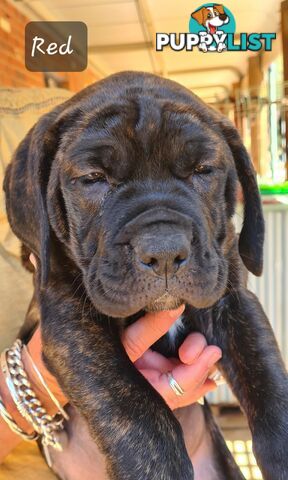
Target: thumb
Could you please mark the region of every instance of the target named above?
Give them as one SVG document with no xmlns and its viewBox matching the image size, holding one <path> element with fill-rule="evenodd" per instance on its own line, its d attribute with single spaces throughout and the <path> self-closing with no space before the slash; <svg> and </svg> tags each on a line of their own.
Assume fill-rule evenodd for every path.
<svg viewBox="0 0 288 480">
<path fill-rule="evenodd" d="M 186 307 L 184 305 L 174 310 L 170 310 L 152 313 L 148 313 L 131 325 L 125 329 L 122 335 L 122 339 L 123 345 L 131 361 L 134 362 L 142 356 L 146 350 L 164 335 L 183 312 Z"/>
</svg>

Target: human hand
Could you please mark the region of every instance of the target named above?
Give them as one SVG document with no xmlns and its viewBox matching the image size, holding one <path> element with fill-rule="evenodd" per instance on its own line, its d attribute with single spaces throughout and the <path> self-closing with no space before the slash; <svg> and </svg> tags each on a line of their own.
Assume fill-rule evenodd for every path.
<svg viewBox="0 0 288 480">
<path fill-rule="evenodd" d="M 153 313 L 147 313 L 137 321 L 125 329 L 122 338 L 123 345 L 130 359 L 141 373 L 164 399 L 172 410 L 195 402 L 209 392 L 216 388 L 216 384 L 207 377 L 215 369 L 215 365 L 222 355 L 221 350 L 216 346 L 208 346 L 205 337 L 199 333 L 192 333 L 185 340 L 178 351 L 179 359 L 173 358 L 168 359 L 150 348 L 156 341 L 164 335 L 183 312 L 185 307 L 181 305 L 178 309 Z M 56 381 L 41 363 L 41 334 L 37 330 L 29 346 L 30 352 L 52 391 L 62 404 L 66 404 L 66 399 Z M 173 377 L 185 392 L 183 396 L 177 396 L 170 386 L 167 376 L 167 372 L 171 372 Z M 36 269 L 36 259 L 31 254 L 30 259 Z"/>
<path fill-rule="evenodd" d="M 166 333 L 172 325 L 179 317 L 183 312 L 184 308 L 183 306 L 176 310 L 165 311 L 154 313 L 148 313 L 126 329 L 121 337 L 128 356 L 142 374 L 164 399 L 172 410 L 192 404 L 208 393 L 216 388 L 216 384 L 208 378 L 209 374 L 215 369 L 215 365 L 222 355 L 221 350 L 216 346 L 208 346 L 205 337 L 199 333 L 192 333 L 185 340 L 179 349 L 179 359 L 173 358 L 167 358 L 149 348 L 154 343 Z M 177 396 L 170 386 L 167 376 L 168 371 L 172 373 L 173 377 L 185 392 L 183 396 Z"/>
</svg>

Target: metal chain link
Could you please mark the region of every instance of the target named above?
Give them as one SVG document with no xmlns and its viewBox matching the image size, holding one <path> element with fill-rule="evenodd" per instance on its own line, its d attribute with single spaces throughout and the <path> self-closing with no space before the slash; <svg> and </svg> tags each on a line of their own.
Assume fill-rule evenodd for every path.
<svg viewBox="0 0 288 480">
<path fill-rule="evenodd" d="M 26 441 L 33 441 L 37 440 L 39 436 L 37 432 L 30 434 L 27 433 L 19 427 L 7 410 L 4 404 L 1 395 L 0 398 L 0 415 L 7 424 L 12 431 L 17 434 L 23 439 Z"/>
<path fill-rule="evenodd" d="M 22 348 L 22 342 L 17 339 L 12 347 L 4 352 L 4 359 L 2 358 L 2 369 L 6 370 L 6 380 L 11 394 L 19 412 L 32 425 L 34 429 L 41 437 L 42 444 L 45 446 L 50 446 L 62 452 L 62 447 L 59 441 L 59 435 L 63 430 L 63 423 L 64 419 L 62 415 L 58 413 L 54 416 L 49 415 L 34 392 L 29 381 L 21 358 Z"/>
</svg>

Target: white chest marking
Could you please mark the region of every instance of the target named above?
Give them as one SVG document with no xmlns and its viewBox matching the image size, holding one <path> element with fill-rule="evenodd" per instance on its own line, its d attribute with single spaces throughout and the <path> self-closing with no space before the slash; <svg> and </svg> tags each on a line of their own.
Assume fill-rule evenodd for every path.
<svg viewBox="0 0 288 480">
<path fill-rule="evenodd" d="M 183 323 L 182 322 L 183 318 L 181 315 L 174 323 L 170 328 L 168 332 L 169 340 L 171 346 L 174 346 L 179 332 L 180 332 L 183 327 Z"/>
</svg>

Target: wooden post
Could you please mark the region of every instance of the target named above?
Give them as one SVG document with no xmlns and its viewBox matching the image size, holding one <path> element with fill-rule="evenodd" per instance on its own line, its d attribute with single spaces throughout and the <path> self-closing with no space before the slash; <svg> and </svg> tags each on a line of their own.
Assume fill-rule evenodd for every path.
<svg viewBox="0 0 288 480">
<path fill-rule="evenodd" d="M 261 83 L 263 78 L 262 70 L 261 65 L 261 56 L 257 55 L 249 58 L 248 61 L 248 80 L 250 95 L 250 106 L 251 136 L 251 155 L 253 163 L 257 173 L 261 174 L 261 140 L 260 136 L 261 132 L 260 123 L 260 119 L 259 100 Z"/>
<path fill-rule="evenodd" d="M 283 79 L 284 82 L 288 82 L 288 0 L 284 0 L 281 4 L 281 19 L 282 39 L 283 61 L 284 78 Z M 286 145 L 285 149 L 286 157 L 286 179 L 288 179 L 288 114 L 287 107 L 285 107 L 286 111 L 285 112 L 286 136 Z M 284 94 L 287 99 L 288 96 L 288 87 L 284 87 Z"/>
<path fill-rule="evenodd" d="M 238 104 L 238 110 L 237 107 L 237 102 L 240 95 L 241 89 L 241 81 L 239 81 L 232 84 L 232 101 L 234 104 L 234 122 L 242 138 L 243 136 L 243 121 L 242 112 L 240 111 L 240 107 Z"/>
</svg>

